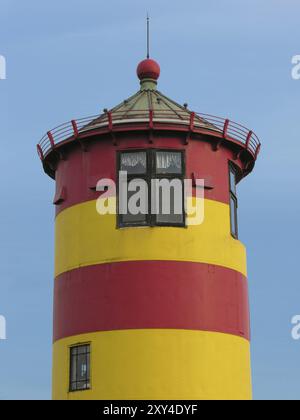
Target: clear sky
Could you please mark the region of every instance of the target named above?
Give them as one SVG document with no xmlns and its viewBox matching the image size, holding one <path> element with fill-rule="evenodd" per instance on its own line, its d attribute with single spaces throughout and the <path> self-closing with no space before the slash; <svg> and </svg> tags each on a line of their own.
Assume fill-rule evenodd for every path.
<svg viewBox="0 0 300 420">
<path fill-rule="evenodd" d="M 228 117 L 255 130 L 264 145 L 255 170 L 239 187 L 240 238 L 247 245 L 251 305 L 253 386 L 255 399 L 300 399 L 300 342 L 291 339 L 291 317 L 300 313 L 299 250 L 300 179 L 299 164 L 300 142 L 300 81 L 291 78 L 291 57 L 300 53 L 300 0 L 150 0 L 79 0 L 50 1 L 30 0 L 0 0 L 0 55 L 5 56 L 7 64 L 7 80 L 0 80 L 0 173 L 1 177 L 0 236 L 1 255 L 0 274 L 0 313 L 7 319 L 7 341 L 0 341 L 0 399 L 28 399 L 51 398 L 51 359 L 54 210 L 53 206 L 54 184 L 43 172 L 35 150 L 36 143 L 47 130 L 70 119 L 95 114 L 118 103 L 139 89 L 135 73 L 136 65 L 145 55 L 145 16 L 148 9 L 152 17 L 151 55 L 161 64 L 160 90 L 180 103 L 188 102 L 190 108 L 196 111 Z"/>
</svg>

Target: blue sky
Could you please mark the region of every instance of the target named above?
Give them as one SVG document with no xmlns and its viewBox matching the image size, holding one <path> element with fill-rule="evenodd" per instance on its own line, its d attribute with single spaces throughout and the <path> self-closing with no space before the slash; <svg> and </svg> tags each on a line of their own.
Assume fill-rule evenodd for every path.
<svg viewBox="0 0 300 420">
<path fill-rule="evenodd" d="M 0 55 L 5 55 L 7 63 L 7 80 L 0 80 L 0 164 L 1 184 L 0 230 L 1 252 L 0 277 L 0 313 L 7 318 L 7 341 L 0 341 L 0 399 L 36 399 L 51 398 L 51 357 L 54 211 L 52 203 L 55 184 L 43 174 L 35 149 L 37 141 L 48 129 L 73 118 L 95 114 L 116 104 L 137 91 L 136 65 L 145 55 L 145 16 L 147 9 L 152 17 L 151 55 L 161 64 L 160 90 L 180 103 L 187 102 L 192 110 L 228 117 L 255 130 L 262 140 L 263 148 L 254 173 L 239 186 L 240 238 L 247 245 L 248 256 L 252 327 L 252 357 L 254 397 L 258 399 L 300 399 L 300 341 L 292 341 L 290 321 L 293 315 L 300 314 L 299 252 L 300 176 L 299 154 L 300 150 L 299 128 L 300 82 L 291 78 L 291 57 L 300 53 L 300 3 L 296 0 L 188 0 L 184 2 L 176 0 L 111 0 L 107 2 L 96 0 L 37 1 L 0 0 Z"/>
</svg>

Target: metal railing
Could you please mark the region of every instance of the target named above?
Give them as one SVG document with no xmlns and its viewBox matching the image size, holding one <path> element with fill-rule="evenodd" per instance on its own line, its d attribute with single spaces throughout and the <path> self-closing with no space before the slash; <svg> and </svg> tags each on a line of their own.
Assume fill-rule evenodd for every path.
<svg viewBox="0 0 300 420">
<path fill-rule="evenodd" d="M 134 110 L 120 111 L 106 112 L 101 115 L 92 116 L 71 121 L 58 126 L 43 136 L 37 146 L 39 156 L 43 161 L 48 153 L 54 149 L 63 142 L 73 140 L 79 138 L 85 134 L 101 128 L 108 128 L 109 131 L 113 131 L 119 124 L 142 123 L 147 123 L 151 129 L 155 128 L 155 123 L 164 124 L 181 124 L 188 127 L 187 130 L 191 132 L 198 132 L 208 134 L 228 140 L 240 144 L 253 155 L 256 160 L 260 150 L 261 144 L 258 138 L 254 132 L 239 124 L 227 119 L 207 114 L 184 111 L 174 111 L 162 110 L 156 111 L 142 110 L 136 111 Z"/>
</svg>

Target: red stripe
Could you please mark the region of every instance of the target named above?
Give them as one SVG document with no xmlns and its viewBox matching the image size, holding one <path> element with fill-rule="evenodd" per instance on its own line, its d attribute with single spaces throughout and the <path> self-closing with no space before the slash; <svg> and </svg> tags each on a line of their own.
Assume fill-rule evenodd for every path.
<svg viewBox="0 0 300 420">
<path fill-rule="evenodd" d="M 105 264 L 85 267 L 64 273 L 55 280 L 54 319 L 54 341 L 68 336 L 97 331 L 155 328 L 205 330 L 232 334 L 250 339 L 247 282 L 243 275 L 233 270 L 212 265 L 187 262 L 153 261 L 142 261 Z"/>
<path fill-rule="evenodd" d="M 66 193 L 65 199 L 60 201 L 56 208 L 57 214 L 68 207 L 84 202 L 97 199 L 100 193 L 95 191 L 96 183 L 102 178 L 109 178 L 116 181 L 117 168 L 116 164 L 117 160 L 116 155 L 117 150 L 122 150 L 130 148 L 138 149 L 149 148 L 149 144 L 145 139 L 145 135 L 139 135 L 135 133 L 128 138 L 118 139 L 118 147 L 111 147 L 111 140 L 91 141 L 88 146 L 88 153 L 84 153 L 79 145 L 74 145 L 68 154 L 66 160 L 60 160 L 56 172 L 56 194 L 65 189 Z M 167 148 L 185 150 L 186 156 L 186 178 L 193 179 L 191 178 L 205 179 L 205 183 L 208 188 L 205 189 L 205 198 L 222 202 L 228 204 L 229 200 L 228 160 L 232 160 L 232 152 L 225 148 L 218 152 L 213 151 L 211 146 L 208 142 L 196 141 L 190 142 L 188 146 L 183 144 L 182 138 L 173 136 L 168 137 L 155 137 L 155 144 L 151 147 L 160 148 Z M 239 165 L 239 159 L 235 163 Z"/>
</svg>

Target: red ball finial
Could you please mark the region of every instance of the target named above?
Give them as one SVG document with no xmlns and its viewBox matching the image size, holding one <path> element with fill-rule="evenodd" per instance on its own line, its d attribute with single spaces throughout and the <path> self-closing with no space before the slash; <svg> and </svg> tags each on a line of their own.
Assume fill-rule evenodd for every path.
<svg viewBox="0 0 300 420">
<path fill-rule="evenodd" d="M 160 74 L 160 68 L 159 64 L 155 61 L 151 59 L 148 58 L 140 62 L 137 68 L 137 73 L 138 77 L 140 80 L 147 79 L 152 79 L 156 80 L 159 78 Z"/>
</svg>

